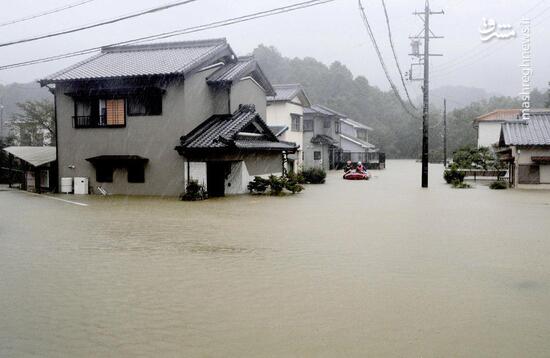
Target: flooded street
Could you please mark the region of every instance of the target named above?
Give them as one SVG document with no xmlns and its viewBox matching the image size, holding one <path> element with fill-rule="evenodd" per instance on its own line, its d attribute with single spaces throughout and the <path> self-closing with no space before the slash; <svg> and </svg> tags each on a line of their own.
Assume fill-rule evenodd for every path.
<svg viewBox="0 0 550 358">
<path fill-rule="evenodd" d="M 444 356 L 543 357 L 550 353 L 550 191 L 491 190 L 479 183 L 473 190 L 452 189 L 442 182 L 442 165 L 432 165 L 429 191 L 420 189 L 420 164 L 413 161 L 389 161 L 387 171 L 374 171 L 372 181 L 342 181 L 340 172 L 330 174 L 326 185 L 309 186 L 299 195 L 278 198 L 243 195 L 192 203 L 160 198 L 57 196 L 89 205 L 82 206 L 16 191 L 0 191 L 0 357 L 155 357 L 320 357 L 353 356 L 438 357 Z"/>
</svg>

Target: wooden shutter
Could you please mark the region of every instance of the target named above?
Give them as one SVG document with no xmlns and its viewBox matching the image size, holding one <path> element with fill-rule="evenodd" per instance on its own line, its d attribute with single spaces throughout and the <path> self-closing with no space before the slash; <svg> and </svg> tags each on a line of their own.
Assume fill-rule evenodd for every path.
<svg viewBox="0 0 550 358">
<path fill-rule="evenodd" d="M 107 126 L 115 125 L 125 125 L 125 108 L 123 99 L 111 99 L 106 100 Z"/>
</svg>

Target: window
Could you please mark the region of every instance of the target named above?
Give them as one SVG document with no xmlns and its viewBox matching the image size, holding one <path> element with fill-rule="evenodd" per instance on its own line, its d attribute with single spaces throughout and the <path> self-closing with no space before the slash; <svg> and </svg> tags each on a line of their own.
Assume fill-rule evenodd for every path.
<svg viewBox="0 0 550 358">
<path fill-rule="evenodd" d="M 129 116 L 145 116 L 162 115 L 162 93 L 145 93 L 143 94 L 135 95 L 128 97 L 127 102 L 127 112 Z"/>
<path fill-rule="evenodd" d="M 331 122 L 333 122 L 329 119 L 325 119 L 327 120 L 324 120 L 324 128 L 331 128 Z"/>
<path fill-rule="evenodd" d="M 113 181 L 113 167 L 105 165 L 101 165 L 96 167 L 96 181 L 101 183 L 104 182 L 112 183 Z"/>
<path fill-rule="evenodd" d="M 303 122 L 303 130 L 304 132 L 309 131 L 313 131 L 314 127 L 314 125 L 313 120 L 309 119 L 304 119 Z"/>
<path fill-rule="evenodd" d="M 314 151 L 314 160 L 321 160 L 321 151 Z"/>
<path fill-rule="evenodd" d="M 341 132 L 341 125 L 339 121 L 338 121 L 336 122 L 335 123 L 335 133 L 338 134 Z"/>
<path fill-rule="evenodd" d="M 124 99 L 109 99 L 87 98 L 79 98 L 75 100 L 74 128 L 91 128 L 114 127 L 123 127 L 126 125 L 125 116 L 125 103 Z"/>
<path fill-rule="evenodd" d="M 367 139 L 367 131 L 363 129 L 358 129 L 357 132 L 357 136 L 358 138 L 366 141 Z"/>
<path fill-rule="evenodd" d="M 145 181 L 144 172 L 144 168 L 142 164 L 138 164 L 140 165 L 130 165 L 127 170 L 128 172 L 128 182 L 131 183 L 144 183 Z"/>
<path fill-rule="evenodd" d="M 296 132 L 301 130 L 301 116 L 297 114 L 291 114 L 291 131 L 295 131 Z"/>
</svg>

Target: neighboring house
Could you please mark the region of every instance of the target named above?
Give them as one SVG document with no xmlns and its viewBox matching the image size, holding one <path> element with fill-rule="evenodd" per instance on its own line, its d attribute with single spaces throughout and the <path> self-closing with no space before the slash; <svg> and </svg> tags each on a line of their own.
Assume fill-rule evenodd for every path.
<svg viewBox="0 0 550 358">
<path fill-rule="evenodd" d="M 490 147 L 499 142 L 501 127 L 502 123 L 521 119 L 522 111 L 521 109 L 498 109 L 496 110 L 475 118 L 474 123 L 474 127 L 477 128 L 477 143 L 478 147 Z M 549 110 L 537 109 L 532 109 L 531 112 L 536 113 Z"/>
<path fill-rule="evenodd" d="M 340 118 L 340 122 L 341 134 L 340 132 L 342 155 L 342 161 L 346 161 L 351 160 L 352 162 L 356 162 L 360 161 L 364 163 L 378 161 L 378 151 L 374 145 L 368 142 L 368 132 L 373 129 L 363 124 L 348 118 Z"/>
<path fill-rule="evenodd" d="M 304 168 L 319 167 L 326 170 L 333 169 L 341 162 L 340 133 L 340 120 L 341 116 L 327 108 L 319 105 L 314 105 L 309 108 L 304 108 L 303 129 L 303 134 Z"/>
<path fill-rule="evenodd" d="M 57 129 L 57 154 L 60 177 L 89 177 L 92 189 L 102 186 L 108 193 L 176 196 L 183 192 L 188 181 L 194 178 L 207 185 L 210 195 L 243 192 L 251 176 L 281 173 L 282 169 L 282 153 L 296 151 L 294 146 L 279 142 L 263 122 L 266 115 L 266 97 L 276 93 L 253 57 L 238 58 L 224 39 L 106 47 L 97 55 L 71 66 L 40 81 L 41 85 L 54 85 Z M 197 132 L 201 136 L 192 141 Z"/>
<path fill-rule="evenodd" d="M 518 120 L 511 122 L 507 122 L 502 125 L 497 152 L 501 161 L 509 163 L 509 179 L 511 184 L 516 187 L 529 184 L 550 184 L 550 113 L 535 113 L 531 112 L 530 119 L 526 120 Z"/>
<path fill-rule="evenodd" d="M 9 164 L 8 171 L 9 183 L 11 187 L 13 177 L 16 171 L 13 167 L 14 158 L 19 159 L 22 163 L 22 167 L 24 174 L 24 181 L 22 184 L 22 188 L 32 192 L 40 193 L 44 191 L 53 191 L 55 188 L 55 181 L 56 179 L 54 163 L 56 159 L 56 151 L 55 147 L 47 146 L 11 146 L 2 149 L 9 154 Z"/>
<path fill-rule="evenodd" d="M 280 140 L 295 143 L 299 148 L 297 152 L 293 155 L 288 155 L 288 166 L 287 170 L 290 172 L 297 172 L 299 168 L 303 168 L 303 121 L 304 107 L 310 107 L 311 104 L 303 88 L 298 84 L 280 84 L 278 85 L 273 85 L 276 95 L 267 97 L 267 123 Z"/>
</svg>

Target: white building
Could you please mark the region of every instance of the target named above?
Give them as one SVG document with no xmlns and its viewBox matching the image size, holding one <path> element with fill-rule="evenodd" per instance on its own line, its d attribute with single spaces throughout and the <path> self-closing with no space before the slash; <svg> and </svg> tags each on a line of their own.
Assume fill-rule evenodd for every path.
<svg viewBox="0 0 550 358">
<path fill-rule="evenodd" d="M 298 84 L 280 84 L 278 85 L 273 85 L 276 95 L 267 97 L 266 122 L 279 140 L 294 143 L 299 146 L 299 150 L 294 154 L 288 154 L 288 170 L 296 172 L 303 166 L 303 151 L 304 147 L 303 142 L 303 121 L 304 107 L 310 107 L 311 104 L 303 88 Z"/>
<path fill-rule="evenodd" d="M 511 122 L 522 119 L 522 109 L 498 109 L 478 117 L 474 121 L 474 127 L 476 127 L 478 132 L 477 141 L 478 147 L 490 147 L 499 142 L 502 123 Z M 533 114 L 550 112 L 550 109 L 531 109 L 529 113 Z"/>
<path fill-rule="evenodd" d="M 509 177 L 512 186 L 519 187 L 528 187 L 535 184 L 538 187 L 550 188 L 550 112 L 542 113 L 532 114 L 529 120 L 520 120 L 504 123 L 500 133 L 499 148 L 497 151 L 501 161 L 509 163 Z"/>
</svg>

